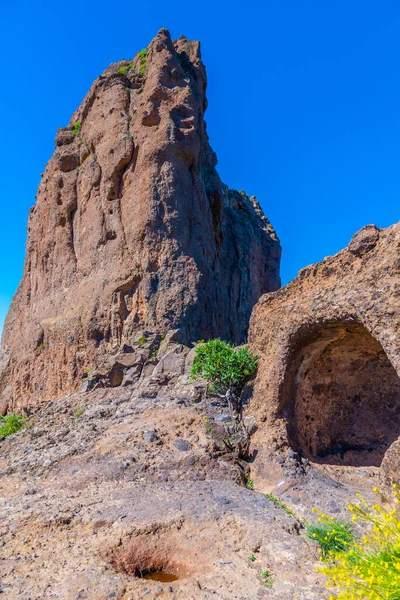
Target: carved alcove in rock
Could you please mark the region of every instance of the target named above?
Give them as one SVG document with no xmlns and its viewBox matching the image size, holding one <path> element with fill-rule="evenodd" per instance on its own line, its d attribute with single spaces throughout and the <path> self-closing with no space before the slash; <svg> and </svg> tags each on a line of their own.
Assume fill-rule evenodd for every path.
<svg viewBox="0 0 400 600">
<path fill-rule="evenodd" d="M 400 453 L 400 222 L 384 230 L 368 225 L 355 235 L 346 249 L 302 270 L 294 280 L 280 290 L 263 296 L 253 310 L 249 334 L 250 348 L 260 356 L 258 374 L 255 382 L 252 406 L 258 413 L 260 426 L 252 441 L 259 451 L 259 475 L 272 482 L 282 481 L 281 466 L 291 454 L 290 448 L 315 463 L 372 467 L 394 464 L 393 452 Z M 391 473 L 393 480 L 400 480 L 400 473 Z"/>
<path fill-rule="evenodd" d="M 281 414 L 285 418 L 289 443 L 293 449 L 314 462 L 349 465 L 380 465 L 387 449 L 400 436 L 400 380 L 381 345 L 362 325 L 355 323 L 340 323 L 316 326 L 305 343 L 293 352 L 286 374 L 281 401 Z"/>
</svg>

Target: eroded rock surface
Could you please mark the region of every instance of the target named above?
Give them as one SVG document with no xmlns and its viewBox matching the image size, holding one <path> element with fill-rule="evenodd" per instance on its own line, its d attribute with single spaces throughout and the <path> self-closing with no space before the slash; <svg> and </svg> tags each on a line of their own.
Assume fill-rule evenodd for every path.
<svg viewBox="0 0 400 600">
<path fill-rule="evenodd" d="M 390 471 L 390 463 L 395 463 L 398 452 L 396 441 L 400 435 L 400 223 L 383 230 L 368 225 L 355 235 L 347 249 L 301 271 L 296 279 L 279 291 L 263 296 L 253 310 L 249 335 L 250 346 L 261 356 L 258 375 L 254 387 L 253 403 L 263 423 L 254 439 L 262 450 L 257 469 L 260 476 L 275 482 L 282 474 L 282 465 L 289 452 L 320 465 L 331 465 L 327 471 L 345 473 L 347 467 L 360 467 L 360 474 L 378 476 L 377 470 L 384 459 L 385 479 L 393 482 L 394 473 Z"/>
<path fill-rule="evenodd" d="M 150 395 L 148 386 L 96 390 L 90 393 L 77 393 L 49 403 L 35 414 L 27 429 L 0 441 L 0 541 L 1 549 L 0 572 L 1 589 L 6 598 L 28 597 L 34 600 L 49 598 L 100 600 L 113 597 L 122 600 L 162 599 L 185 600 L 231 599 L 320 600 L 330 597 L 322 576 L 314 571 L 318 560 L 317 547 L 304 537 L 300 520 L 275 506 L 264 494 L 244 488 L 244 475 L 251 467 L 225 439 L 236 435 L 222 398 L 200 396 L 186 375 L 175 374 L 167 383 L 152 379 Z M 326 510 L 334 505 L 337 513 L 345 507 L 348 495 L 354 493 L 311 471 L 300 479 L 294 473 L 288 498 L 298 516 L 312 518 L 311 509 L 316 503 L 316 489 L 326 491 L 318 494 L 317 505 Z M 179 579 L 169 583 L 142 579 L 139 574 L 156 568 L 174 573 Z M 262 571 L 268 571 L 273 587 L 267 587 Z"/>
<path fill-rule="evenodd" d="M 96 80 L 68 126 L 57 133 L 55 154 L 47 165 L 29 221 L 25 273 L 5 324 L 3 339 L 3 373 L 0 391 L 13 409 L 36 404 L 76 390 L 82 374 L 97 358 L 115 354 L 121 346 L 131 345 L 137 331 L 179 331 L 179 341 L 192 341 L 219 336 L 239 344 L 245 339 L 251 309 L 262 293 L 279 288 L 280 244 L 256 199 L 223 186 L 216 170 L 216 157 L 209 144 L 204 119 L 206 105 L 206 75 L 198 43 L 182 37 L 172 42 L 167 30 L 161 30 L 144 53 L 140 53 L 132 60 L 113 64 Z"/>
</svg>

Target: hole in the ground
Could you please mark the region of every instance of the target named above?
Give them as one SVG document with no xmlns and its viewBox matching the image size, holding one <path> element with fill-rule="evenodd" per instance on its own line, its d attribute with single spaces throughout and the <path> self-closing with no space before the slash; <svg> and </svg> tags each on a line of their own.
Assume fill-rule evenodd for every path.
<svg viewBox="0 0 400 600">
<path fill-rule="evenodd" d="M 172 582 L 178 580 L 179 576 L 167 570 L 162 569 L 158 569 L 158 570 L 142 572 L 136 573 L 136 576 L 140 578 L 161 582 Z"/>
<path fill-rule="evenodd" d="M 400 379 L 379 342 L 361 325 L 343 323 L 320 326 L 305 343 L 299 344 L 286 375 L 281 408 L 286 419 L 289 441 L 294 449 L 311 460 L 321 463 L 360 466 L 379 466 L 387 449 L 400 435 Z"/>
<path fill-rule="evenodd" d="M 116 571 L 125 573 L 139 578 L 152 580 L 162 582 L 170 582 L 189 577 L 191 573 L 191 569 L 180 560 L 175 557 L 168 557 L 167 553 L 162 551 L 158 548 L 154 548 L 154 553 L 152 556 L 147 547 L 141 549 L 135 545 L 124 550 L 117 549 L 112 552 L 110 563 Z"/>
<path fill-rule="evenodd" d="M 133 539 L 110 549 L 103 554 L 103 558 L 110 564 L 115 571 L 143 579 L 147 579 L 166 583 L 192 577 L 207 571 L 207 562 L 203 555 L 193 544 L 193 533 L 185 534 L 181 531 L 164 532 L 156 531 L 152 533 L 140 534 Z"/>
</svg>

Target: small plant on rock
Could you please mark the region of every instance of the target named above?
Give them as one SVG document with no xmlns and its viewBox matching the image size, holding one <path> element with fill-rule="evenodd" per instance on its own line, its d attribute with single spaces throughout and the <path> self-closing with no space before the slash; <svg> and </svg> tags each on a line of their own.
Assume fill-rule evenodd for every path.
<svg viewBox="0 0 400 600">
<path fill-rule="evenodd" d="M 84 413 L 85 411 L 83 407 L 82 406 L 78 406 L 80 407 L 77 407 L 74 413 L 74 415 L 75 419 L 79 419 Z"/>
<path fill-rule="evenodd" d="M 318 524 L 307 524 L 305 535 L 310 539 L 319 544 L 321 551 L 322 560 L 328 560 L 332 554 L 348 551 L 354 541 L 353 525 L 350 523 L 343 522 L 319 512 Z"/>
<path fill-rule="evenodd" d="M 250 477 L 250 473 L 246 472 L 244 475 L 246 479 L 245 487 L 250 490 L 254 490 L 254 483 L 252 479 Z"/>
<path fill-rule="evenodd" d="M 138 345 L 141 347 L 146 343 L 147 339 L 145 335 L 143 334 L 137 341 Z"/>
<path fill-rule="evenodd" d="M 251 562 L 255 562 L 256 560 L 256 556 L 255 558 L 254 554 L 251 554 L 248 558 L 248 560 Z"/>
<path fill-rule="evenodd" d="M 76 137 L 79 133 L 81 128 L 81 121 L 76 121 L 73 126 L 72 134 Z"/>
<path fill-rule="evenodd" d="M 271 500 L 276 507 L 281 509 L 289 515 L 291 516 L 295 516 L 293 512 L 289 509 L 285 503 L 271 493 L 267 493 L 266 496 L 269 500 Z"/>
<path fill-rule="evenodd" d="M 124 76 L 127 76 L 129 70 L 128 66 L 123 66 L 118 69 L 118 73 Z"/>
<path fill-rule="evenodd" d="M 235 444 L 235 440 L 231 437 L 223 440 L 224 444 L 230 448 L 233 448 Z"/>
<path fill-rule="evenodd" d="M 4 417 L 0 417 L 0 439 L 4 438 L 8 436 L 17 432 L 24 427 L 26 423 L 26 419 L 24 415 L 20 415 L 11 413 Z"/>
<path fill-rule="evenodd" d="M 274 580 L 271 574 L 268 570 L 265 569 L 261 571 L 261 576 L 264 580 L 264 585 L 269 588 L 272 588 Z"/>
<path fill-rule="evenodd" d="M 142 49 L 138 54 L 139 58 L 140 56 L 139 75 L 141 75 L 141 77 L 144 73 L 146 69 L 147 65 L 147 49 Z"/>
</svg>

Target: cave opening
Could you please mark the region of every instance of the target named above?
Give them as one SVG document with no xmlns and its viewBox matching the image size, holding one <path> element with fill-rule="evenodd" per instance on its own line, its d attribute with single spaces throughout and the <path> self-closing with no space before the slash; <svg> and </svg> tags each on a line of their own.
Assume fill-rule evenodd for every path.
<svg viewBox="0 0 400 600">
<path fill-rule="evenodd" d="M 400 436 L 400 380 L 381 345 L 362 325 L 354 323 L 321 325 L 294 350 L 292 360 L 286 374 L 281 411 L 286 421 L 289 443 L 293 449 L 313 462 L 338 465 L 357 466 L 379 466 L 387 449 Z"/>
</svg>

